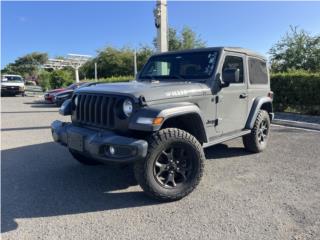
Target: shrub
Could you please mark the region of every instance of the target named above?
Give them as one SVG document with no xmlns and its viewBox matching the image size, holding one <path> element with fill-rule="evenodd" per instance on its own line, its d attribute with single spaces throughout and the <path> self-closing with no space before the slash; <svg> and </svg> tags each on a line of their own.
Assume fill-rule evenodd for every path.
<svg viewBox="0 0 320 240">
<path fill-rule="evenodd" d="M 275 73 L 271 75 L 271 88 L 274 93 L 274 105 L 275 111 L 285 111 L 302 113 L 316 115 L 320 115 L 320 73 L 311 73 L 304 71 L 291 71 L 283 73 Z"/>
<path fill-rule="evenodd" d="M 74 81 L 73 77 L 71 72 L 66 70 L 55 70 L 51 72 L 50 77 L 50 85 L 53 89 L 57 88 L 64 87 L 73 83 Z"/>
<path fill-rule="evenodd" d="M 51 89 L 50 80 L 50 72 L 44 70 L 40 72 L 38 76 L 38 82 L 40 86 L 41 86 L 44 91 L 48 91 L 46 90 Z"/>
<path fill-rule="evenodd" d="M 132 76 L 111 76 L 113 77 L 103 78 L 98 79 L 98 82 L 109 83 L 123 82 L 127 82 L 134 79 L 134 77 Z M 93 82 L 96 80 L 94 79 L 87 79 L 82 81 L 89 82 Z"/>
<path fill-rule="evenodd" d="M 99 79 L 99 82 L 113 83 L 116 82 L 127 82 L 134 79 L 134 77 L 132 76 L 111 76 L 113 77 Z"/>
</svg>

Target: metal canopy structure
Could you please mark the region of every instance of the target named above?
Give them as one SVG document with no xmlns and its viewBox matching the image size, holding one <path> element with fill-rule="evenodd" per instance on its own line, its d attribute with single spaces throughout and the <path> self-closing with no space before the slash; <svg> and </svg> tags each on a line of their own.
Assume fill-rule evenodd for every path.
<svg viewBox="0 0 320 240">
<path fill-rule="evenodd" d="M 44 68 L 57 69 L 61 69 L 65 67 L 72 67 L 75 71 L 76 82 L 79 82 L 79 68 L 91 58 L 91 56 L 89 55 L 72 54 L 68 54 L 66 58 L 60 59 L 49 59 L 47 63 L 43 66 Z"/>
</svg>

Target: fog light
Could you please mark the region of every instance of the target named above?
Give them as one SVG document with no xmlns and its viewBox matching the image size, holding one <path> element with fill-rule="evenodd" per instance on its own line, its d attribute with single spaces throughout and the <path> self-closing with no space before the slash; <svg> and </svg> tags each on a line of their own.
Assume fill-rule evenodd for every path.
<svg viewBox="0 0 320 240">
<path fill-rule="evenodd" d="M 115 148 L 113 146 L 109 146 L 109 153 L 112 155 L 116 154 L 115 153 Z"/>
</svg>

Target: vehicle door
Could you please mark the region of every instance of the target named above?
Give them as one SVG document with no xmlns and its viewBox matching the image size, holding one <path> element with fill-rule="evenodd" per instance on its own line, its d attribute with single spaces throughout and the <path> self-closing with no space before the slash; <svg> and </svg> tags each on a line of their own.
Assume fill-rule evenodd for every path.
<svg viewBox="0 0 320 240">
<path fill-rule="evenodd" d="M 223 63 L 221 66 L 220 72 L 223 82 L 223 72 L 233 70 L 239 71 L 238 78 L 235 79 L 235 82 L 230 82 L 229 86 L 222 87 L 218 93 L 217 112 L 217 127 L 218 131 L 222 134 L 226 134 L 242 130 L 245 126 L 246 121 L 247 117 L 248 105 L 248 99 L 246 69 L 245 64 L 246 60 L 246 56 L 242 54 L 234 53 L 230 53 L 226 52 L 224 56 Z"/>
</svg>

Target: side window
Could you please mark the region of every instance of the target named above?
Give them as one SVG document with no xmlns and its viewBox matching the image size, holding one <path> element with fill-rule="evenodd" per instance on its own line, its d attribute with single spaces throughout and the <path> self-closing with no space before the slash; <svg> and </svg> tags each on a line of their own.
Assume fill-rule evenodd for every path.
<svg viewBox="0 0 320 240">
<path fill-rule="evenodd" d="M 240 73 L 239 82 L 235 82 L 238 83 L 243 83 L 244 81 L 244 74 L 243 59 L 242 57 L 232 56 L 226 56 L 225 59 L 222 70 L 223 72 L 226 69 L 239 69 Z"/>
<path fill-rule="evenodd" d="M 268 84 L 268 75 L 266 62 L 255 58 L 249 58 L 248 62 L 249 70 L 249 79 L 251 84 Z"/>
</svg>

